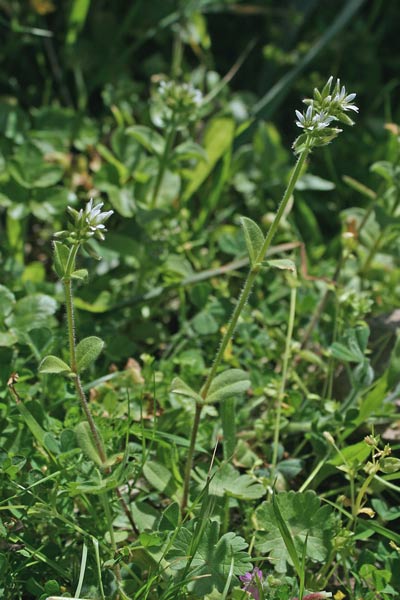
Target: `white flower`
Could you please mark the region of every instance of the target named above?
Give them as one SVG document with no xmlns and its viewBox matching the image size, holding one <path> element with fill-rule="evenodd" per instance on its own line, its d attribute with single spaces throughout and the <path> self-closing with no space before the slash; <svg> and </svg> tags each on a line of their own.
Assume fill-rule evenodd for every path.
<svg viewBox="0 0 400 600">
<path fill-rule="evenodd" d="M 305 114 L 297 110 L 295 112 L 298 119 L 296 122 L 297 126 L 304 129 L 306 131 L 311 132 L 321 130 L 327 128 L 331 123 L 334 119 L 334 117 L 330 116 L 327 111 L 323 110 L 314 114 L 313 113 L 314 105 L 310 104 L 307 109 Z"/>
<path fill-rule="evenodd" d="M 340 80 L 338 79 L 335 86 L 334 94 L 331 101 L 338 106 L 341 110 L 346 111 L 351 110 L 357 113 L 359 110 L 357 106 L 351 103 L 357 95 L 355 93 L 347 94 L 345 86 L 340 87 Z"/>
</svg>

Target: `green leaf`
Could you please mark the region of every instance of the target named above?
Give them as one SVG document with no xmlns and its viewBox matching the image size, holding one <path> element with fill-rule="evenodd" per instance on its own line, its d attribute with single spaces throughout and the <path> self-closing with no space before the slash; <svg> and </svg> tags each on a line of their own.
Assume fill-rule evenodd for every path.
<svg viewBox="0 0 400 600">
<path fill-rule="evenodd" d="M 46 433 L 32 414 L 27 406 L 22 402 L 18 402 L 17 407 L 26 424 L 35 438 L 44 449 L 46 446 L 45 441 L 45 437 Z"/>
<path fill-rule="evenodd" d="M 101 352 L 104 345 L 104 341 L 98 337 L 94 336 L 91 336 L 84 339 L 77 345 L 76 350 L 76 354 L 77 368 L 78 372 L 79 372 L 89 367 L 97 358 Z"/>
<path fill-rule="evenodd" d="M 251 383 L 247 374 L 242 369 L 230 369 L 216 376 L 211 384 L 207 395 L 204 401 L 208 404 L 213 404 L 232 396 L 238 395 L 244 392 L 250 387 Z"/>
<path fill-rule="evenodd" d="M 71 369 L 70 366 L 57 356 L 49 355 L 42 360 L 39 366 L 39 373 L 58 374 L 64 374 L 71 373 Z"/>
<path fill-rule="evenodd" d="M 14 294 L 6 287 L 0 284 L 0 313 L 3 318 L 9 315 L 12 311 L 15 304 L 15 299 Z"/>
<path fill-rule="evenodd" d="M 159 509 L 154 507 L 147 502 L 137 500 L 130 504 L 130 508 L 132 516 L 134 520 L 137 525 L 139 532 L 149 531 L 153 531 L 156 529 L 155 524 L 159 516 Z M 124 519 L 122 522 L 125 527 L 129 525 L 124 514 Z M 114 520 L 115 526 L 116 524 Z"/>
<path fill-rule="evenodd" d="M 350 349 L 343 344 L 338 342 L 336 342 L 331 345 L 330 350 L 333 357 L 341 361 L 348 362 L 359 362 L 359 352 L 354 352 L 354 348 Z"/>
<path fill-rule="evenodd" d="M 340 453 L 337 453 L 327 462 L 338 467 L 344 464 L 348 463 L 352 465 L 360 465 L 366 460 L 370 453 L 370 447 L 363 441 L 354 444 L 348 445 L 341 449 Z"/>
<path fill-rule="evenodd" d="M 87 279 L 88 277 L 88 273 L 87 269 L 80 269 L 73 271 L 71 274 L 71 278 L 81 280 L 83 281 Z"/>
<path fill-rule="evenodd" d="M 276 497 L 276 493 L 274 491 L 272 498 L 272 504 L 274 513 L 279 529 L 281 535 L 285 545 L 286 549 L 297 572 L 300 579 L 302 570 L 300 562 L 299 554 L 297 552 L 295 545 L 294 540 L 286 522 L 282 515 L 280 511 L 279 504 Z M 303 545 L 302 553 L 303 563 L 305 559 L 305 554 L 306 544 L 308 540 L 308 534 Z"/>
<path fill-rule="evenodd" d="M 220 497 L 227 495 L 242 500 L 253 500 L 258 499 L 265 495 L 265 490 L 264 486 L 257 482 L 254 477 L 246 474 L 240 475 L 238 471 L 230 464 L 226 463 L 216 471 L 215 475 L 212 477 L 209 488 L 209 494 Z"/>
<path fill-rule="evenodd" d="M 400 336 L 398 336 L 390 357 L 390 361 L 387 376 L 387 381 L 389 388 L 394 388 L 394 386 L 398 384 L 400 380 Z"/>
<path fill-rule="evenodd" d="M 52 433 L 48 432 L 47 431 L 44 435 L 44 445 L 47 450 L 51 453 L 56 455 L 60 453 L 60 445 L 59 443 Z"/>
<path fill-rule="evenodd" d="M 255 264 L 260 253 L 264 242 L 264 237 L 263 233 L 258 225 L 252 220 L 246 217 L 241 217 L 240 222 L 243 229 L 244 234 L 247 248 L 251 264 L 253 265 Z"/>
<path fill-rule="evenodd" d="M 74 303 L 75 307 L 89 312 L 96 313 L 101 313 L 105 312 L 110 309 L 112 299 L 109 290 L 103 290 L 92 303 L 86 301 L 78 297 L 74 297 Z"/>
<path fill-rule="evenodd" d="M 327 191 L 335 189 L 335 185 L 333 182 L 311 174 L 310 173 L 306 173 L 298 180 L 294 189 L 301 190 Z"/>
<path fill-rule="evenodd" d="M 400 459 L 395 457 L 385 457 L 379 461 L 380 470 L 386 474 L 394 473 L 399 471 L 400 469 Z"/>
<path fill-rule="evenodd" d="M 133 186 L 128 186 L 122 187 L 114 185 L 110 183 L 105 183 L 100 186 L 101 190 L 107 193 L 111 205 L 122 217 L 129 218 L 135 215 L 136 209 Z"/>
<path fill-rule="evenodd" d="M 282 270 L 288 270 L 294 273 L 296 273 L 296 266 L 294 262 L 292 260 L 288 259 L 278 259 L 274 260 L 269 260 L 264 263 L 270 267 L 275 268 Z"/>
<path fill-rule="evenodd" d="M 48 327 L 50 319 L 57 309 L 57 303 L 55 299 L 50 296 L 43 294 L 29 294 L 16 302 L 13 312 L 6 320 L 8 326 L 19 330 L 23 332 L 30 331 L 37 328 Z"/>
<path fill-rule="evenodd" d="M 149 127 L 138 125 L 137 125 L 126 128 L 126 134 L 131 136 L 135 139 L 149 152 L 159 156 L 164 152 L 165 143 L 163 137 L 159 133 Z"/>
<path fill-rule="evenodd" d="M 186 160 L 194 159 L 206 161 L 208 160 L 207 154 L 203 147 L 196 143 L 191 140 L 187 140 L 175 148 L 172 154 L 172 159 L 178 162 Z"/>
<path fill-rule="evenodd" d="M 180 520 L 180 508 L 178 502 L 173 502 L 167 506 L 162 513 L 157 528 L 160 531 L 174 531 L 179 526 Z"/>
<path fill-rule="evenodd" d="M 60 280 L 65 276 L 65 271 L 68 259 L 70 253 L 70 249 L 66 245 L 59 241 L 54 241 L 54 269 Z"/>
<path fill-rule="evenodd" d="M 195 193 L 212 171 L 220 158 L 228 151 L 232 144 L 235 136 L 235 123 L 233 119 L 223 117 L 221 118 L 216 118 L 209 123 L 206 129 L 204 140 L 204 148 L 209 160 L 200 162 L 192 172 L 188 185 L 183 194 L 183 202 L 185 202 Z"/>
<path fill-rule="evenodd" d="M 90 8 L 91 0 L 73 0 L 69 16 L 68 23 L 68 30 L 66 38 L 66 43 L 70 46 L 76 43 L 77 36 L 84 26 L 89 9 Z"/>
<path fill-rule="evenodd" d="M 160 463 L 155 461 L 149 460 L 144 465 L 143 469 L 143 473 L 147 480 L 157 491 L 172 494 L 176 487 L 174 483 L 172 474 L 170 470 L 166 467 Z"/>
<path fill-rule="evenodd" d="M 9 348 L 13 347 L 18 340 L 18 339 L 17 335 L 12 332 L 0 332 L 0 347 L 9 347 Z"/>
<path fill-rule="evenodd" d="M 319 499 L 313 491 L 301 492 L 290 491 L 278 494 L 276 500 L 280 515 L 287 527 L 294 546 L 297 557 L 301 557 L 307 538 L 306 558 L 319 562 L 324 562 L 331 550 L 331 541 L 335 532 L 335 522 L 331 507 L 326 505 L 321 508 Z M 277 571 L 282 573 L 286 572 L 286 563 L 295 565 L 282 536 L 281 529 L 282 524 L 271 502 L 264 502 L 256 509 L 255 520 L 257 530 L 256 547 L 259 552 L 268 553 L 270 558 L 273 562 Z"/>
<path fill-rule="evenodd" d="M 180 395 L 193 399 L 197 403 L 203 404 L 203 400 L 199 393 L 196 392 L 187 384 L 179 377 L 175 377 L 171 384 L 171 392 Z"/>
<path fill-rule="evenodd" d="M 201 311 L 194 317 L 192 322 L 194 330 L 200 335 L 209 335 L 217 332 L 219 328 L 218 323 L 214 317 L 207 308 Z"/>
<path fill-rule="evenodd" d="M 25 143 L 17 149 L 8 166 L 11 175 L 16 182 L 23 187 L 30 189 L 35 188 L 46 188 L 54 185 L 61 179 L 64 170 L 62 166 L 55 163 L 47 162 L 38 148 L 33 143 Z"/>
<path fill-rule="evenodd" d="M 201 535 L 198 535 L 199 521 L 192 520 L 187 527 L 181 527 L 166 558 L 170 561 L 171 568 L 177 570 L 185 569 L 188 564 L 188 557 L 191 557 L 188 578 L 190 582 L 188 587 L 195 597 L 204 598 L 215 586 L 219 592 L 223 591 L 233 563 L 233 575 L 242 575 L 252 569 L 251 559 L 247 551 L 247 544 L 244 539 L 232 532 L 227 533 L 219 538 L 219 523 L 215 521 L 202 522 Z"/>
<path fill-rule="evenodd" d="M 74 430 L 78 444 L 86 456 L 90 459 L 97 465 L 102 468 L 103 464 L 96 447 L 93 438 L 88 422 L 84 421 L 79 423 L 75 426 Z"/>
</svg>

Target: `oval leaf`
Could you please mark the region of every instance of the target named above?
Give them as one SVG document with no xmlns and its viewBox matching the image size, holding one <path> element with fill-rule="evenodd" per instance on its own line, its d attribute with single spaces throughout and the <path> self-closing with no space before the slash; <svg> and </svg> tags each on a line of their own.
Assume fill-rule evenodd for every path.
<svg viewBox="0 0 400 600">
<path fill-rule="evenodd" d="M 88 273 L 87 269 L 79 269 L 74 271 L 70 274 L 73 279 L 84 280 L 88 278 Z"/>
<path fill-rule="evenodd" d="M 55 241 L 53 246 L 54 248 L 54 269 L 58 277 L 61 279 L 65 276 L 65 270 L 68 260 L 70 252 L 69 248 L 64 244 L 59 241 Z"/>
<path fill-rule="evenodd" d="M 240 369 L 230 369 L 215 377 L 210 387 L 207 395 L 204 401 L 208 404 L 213 404 L 223 400 L 229 397 L 235 396 L 244 392 L 250 387 L 250 381 L 247 373 Z"/>
<path fill-rule="evenodd" d="M 96 360 L 100 353 L 104 345 L 104 341 L 95 336 L 91 336 L 82 340 L 77 346 L 76 350 L 77 370 L 80 371 L 85 369 Z"/>
<path fill-rule="evenodd" d="M 264 236 L 259 226 L 252 220 L 246 217 L 241 217 L 240 222 L 242 226 L 245 238 L 246 244 L 252 266 L 255 264 L 260 253 L 264 242 Z"/>
<path fill-rule="evenodd" d="M 101 467 L 103 466 L 103 464 L 93 440 L 93 437 L 90 428 L 89 424 L 85 421 L 84 421 L 77 424 L 74 429 L 77 441 L 79 446 L 87 457 L 93 461 L 97 465 Z"/>
<path fill-rule="evenodd" d="M 171 392 L 193 399 L 197 403 L 203 403 L 203 400 L 200 395 L 196 392 L 179 377 L 175 377 L 171 384 Z"/>
<path fill-rule="evenodd" d="M 39 373 L 57 374 L 61 374 L 70 373 L 71 369 L 68 364 L 58 357 L 51 355 L 44 357 L 39 366 Z"/>
<path fill-rule="evenodd" d="M 173 159 L 179 161 L 194 159 L 208 161 L 208 156 L 203 147 L 196 143 L 190 140 L 187 140 L 175 148 L 172 155 Z"/>
<path fill-rule="evenodd" d="M 264 263 L 270 267 L 276 268 L 282 270 L 288 270 L 294 273 L 296 273 L 296 266 L 294 262 L 292 260 L 288 259 L 278 259 L 274 260 L 270 260 Z"/>
<path fill-rule="evenodd" d="M 165 144 L 164 140 L 160 134 L 153 130 L 148 127 L 139 125 L 135 125 L 127 128 L 125 133 L 131 136 L 135 139 L 147 150 L 157 155 L 161 155 L 163 153 Z"/>
</svg>

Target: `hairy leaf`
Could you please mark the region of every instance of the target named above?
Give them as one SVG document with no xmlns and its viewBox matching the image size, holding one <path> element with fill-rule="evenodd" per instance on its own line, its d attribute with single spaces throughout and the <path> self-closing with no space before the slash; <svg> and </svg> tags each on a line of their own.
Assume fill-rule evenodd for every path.
<svg viewBox="0 0 400 600">
<path fill-rule="evenodd" d="M 42 360 L 39 366 L 39 373 L 58 374 L 63 374 L 72 372 L 70 366 L 58 357 L 52 355 L 48 355 Z"/>
<path fill-rule="evenodd" d="M 240 222 L 242 226 L 245 238 L 247 248 L 251 264 L 254 265 L 259 255 L 263 245 L 264 241 L 264 235 L 260 228 L 253 220 L 246 217 L 241 217 Z"/>
<path fill-rule="evenodd" d="M 91 365 L 97 358 L 101 352 L 104 345 L 104 341 L 95 336 L 91 336 L 84 339 L 77 345 L 76 349 L 76 353 L 77 367 L 78 371 L 82 371 Z"/>
<path fill-rule="evenodd" d="M 200 395 L 196 392 L 187 384 L 179 377 L 175 377 L 171 384 L 171 392 L 180 395 L 193 399 L 197 403 L 203 403 L 203 400 Z"/>
<path fill-rule="evenodd" d="M 89 458 L 96 464 L 99 466 L 103 466 L 103 464 L 96 447 L 92 435 L 89 424 L 85 421 L 84 421 L 77 424 L 74 429 L 77 440 L 79 446 L 86 455 Z"/>
<path fill-rule="evenodd" d="M 250 381 L 248 376 L 242 369 L 229 369 L 215 377 L 210 387 L 205 400 L 207 404 L 211 404 L 219 402 L 225 399 L 242 393 L 250 387 Z"/>
</svg>

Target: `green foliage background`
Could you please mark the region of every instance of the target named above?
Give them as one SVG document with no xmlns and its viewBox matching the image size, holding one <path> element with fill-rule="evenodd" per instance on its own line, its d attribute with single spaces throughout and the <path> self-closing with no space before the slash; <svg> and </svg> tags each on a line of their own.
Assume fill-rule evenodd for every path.
<svg viewBox="0 0 400 600">
<path fill-rule="evenodd" d="M 396 420 L 393 394 L 399 382 L 399 346 L 392 331 L 376 332 L 371 326 L 397 306 L 399 269 L 398 230 L 400 86 L 400 54 L 397 49 L 400 4 L 383 0 L 322 2 L 315 0 L 143 0 L 106 2 L 101 0 L 5 0 L 0 3 L 0 395 L 0 595 L 5 598 L 45 598 L 48 594 L 75 593 L 83 540 L 99 539 L 103 557 L 106 597 L 117 597 L 104 519 L 98 517 L 100 491 L 128 484 L 141 541 L 130 539 L 124 519 L 113 506 L 127 592 L 134 598 L 167 598 L 179 589 L 183 597 L 222 597 L 232 554 L 238 551 L 234 577 L 250 568 L 244 550 L 255 532 L 254 514 L 272 514 L 271 502 L 255 509 L 268 484 L 275 405 L 292 282 L 272 269 L 263 273 L 235 334 L 235 348 L 228 347 L 225 358 L 230 367 L 251 373 L 251 390 L 238 403 L 229 436 L 237 461 L 219 468 L 209 486 L 214 507 L 206 524 L 216 551 L 201 562 L 209 534 L 195 550 L 192 576 L 207 573 L 207 560 L 215 567 L 215 578 L 192 582 L 188 565 L 178 561 L 171 579 L 155 565 L 181 557 L 199 526 L 195 520 L 172 535 L 179 522 L 160 514 L 178 500 L 193 413 L 189 398 L 170 393 L 170 382 L 176 374 L 194 386 L 203 378 L 241 287 L 247 248 L 238 217 L 245 214 L 266 229 L 282 195 L 294 160 L 290 148 L 296 134 L 294 109 L 332 74 L 357 94 L 357 125 L 337 142 L 316 153 L 298 185 L 294 207 L 280 229 L 276 243 L 286 245 L 301 274 L 294 337 L 299 343 L 325 289 L 324 277 L 331 282 L 347 248 L 340 234 L 360 224 L 372 198 L 378 205 L 342 270 L 339 289 L 330 300 L 298 363 L 293 362 L 282 423 L 277 488 L 296 491 L 321 462 L 312 487 L 327 498 L 350 492 L 336 471 L 343 461 L 322 435 L 329 430 L 344 450 L 348 443 L 354 471 L 360 473 L 370 451 L 361 441 L 372 425 L 389 428 Z M 52 267 L 52 233 L 65 227 L 66 206 L 82 207 L 92 195 L 114 210 L 105 243 L 91 245 L 104 259 L 83 258 L 81 266 L 89 270 L 89 286 L 76 281 L 75 301 L 79 337 L 98 336 L 105 340 L 104 352 L 86 374 L 94 413 L 117 469 L 104 484 L 74 430 L 82 418 L 71 388 L 62 377 L 38 376 L 38 364 L 47 353 L 68 361 L 62 293 Z M 331 525 L 348 565 L 334 580 L 335 589 L 355 578 L 356 593 L 368 594 L 399 586 L 399 556 L 384 543 L 389 511 L 397 508 L 398 488 L 387 493 L 377 486 L 375 499 L 380 520 L 372 544 L 350 549 L 349 529 Z M 198 112 L 179 125 L 168 149 L 168 129 L 160 124 L 159 81 L 170 79 L 193 84 L 206 100 Z M 210 454 L 223 429 L 227 437 L 229 417 L 211 405 L 203 418 L 196 449 L 199 454 L 192 499 L 206 486 Z M 97 568 L 91 553 L 85 575 L 84 597 L 100 598 Z M 23 409 L 11 399 L 6 385 L 12 372 L 18 372 Z M 284 600 L 296 589 L 290 577 L 268 593 Z M 282 541 L 275 550 L 282 572 L 288 554 Z M 260 539 L 279 533 L 276 523 L 271 533 L 258 532 L 259 553 L 267 553 Z M 327 541 L 318 559 L 335 558 Z M 385 566 L 371 558 L 380 549 Z M 299 244 L 305 244 L 306 256 L 300 260 Z M 384 336 L 387 352 L 377 352 Z M 221 462 L 233 454 L 225 447 Z M 160 549 L 168 537 L 168 552 Z"/>
</svg>

